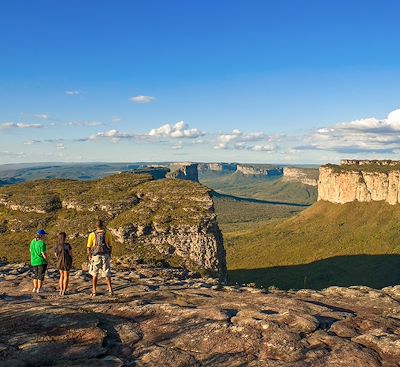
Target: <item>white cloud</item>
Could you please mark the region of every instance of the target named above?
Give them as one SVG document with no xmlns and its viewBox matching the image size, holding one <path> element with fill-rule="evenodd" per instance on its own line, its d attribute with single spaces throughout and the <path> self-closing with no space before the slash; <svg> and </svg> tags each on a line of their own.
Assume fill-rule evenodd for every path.
<svg viewBox="0 0 400 367">
<path fill-rule="evenodd" d="M 41 141 L 39 140 L 32 139 L 34 140 L 29 140 L 24 142 L 23 144 L 26 145 L 31 145 L 39 143 L 41 143 Z"/>
<path fill-rule="evenodd" d="M 130 98 L 130 101 L 136 104 L 144 104 L 151 103 L 151 102 L 155 101 L 155 97 L 151 96 L 138 95 Z"/>
<path fill-rule="evenodd" d="M 88 138 L 78 139 L 78 141 L 82 141 L 80 142 L 91 140 L 95 140 L 101 138 L 110 139 L 113 143 L 117 143 L 118 142 L 122 139 L 130 139 L 135 138 L 138 136 L 137 135 L 119 131 L 114 129 L 104 132 L 99 132 L 94 135 L 93 135 Z"/>
<path fill-rule="evenodd" d="M 65 148 L 64 144 L 63 143 L 59 143 L 56 145 L 56 149 L 59 150 L 64 150 Z"/>
<path fill-rule="evenodd" d="M 305 138 L 306 145 L 297 148 L 304 149 L 327 150 L 345 153 L 370 153 L 374 152 L 387 153 L 393 153 L 400 148 L 400 109 L 390 112 L 386 119 L 368 118 L 360 119 L 348 122 L 344 122 L 338 123 L 332 126 L 324 127 L 319 129 Z"/>
<path fill-rule="evenodd" d="M 121 121 L 122 119 L 117 116 L 112 116 L 111 121 L 113 123 L 117 123 Z"/>
<path fill-rule="evenodd" d="M 179 141 L 179 142 L 171 146 L 171 149 L 175 150 L 179 150 L 183 149 L 183 142 Z"/>
<path fill-rule="evenodd" d="M 50 119 L 49 118 L 49 115 L 45 114 L 36 114 L 35 117 L 39 119 L 46 120 Z"/>
<path fill-rule="evenodd" d="M 161 127 L 149 130 L 148 136 L 153 137 L 178 138 L 198 138 L 206 134 L 195 128 L 189 129 L 187 124 L 183 121 L 179 121 L 175 125 L 169 124 L 162 125 Z"/>
<path fill-rule="evenodd" d="M 270 143 L 278 138 L 266 134 L 262 132 L 252 132 L 244 133 L 238 129 L 234 129 L 231 133 L 218 134 L 216 144 L 214 145 L 214 149 L 230 149 L 241 150 L 264 151 L 276 151 L 276 146 Z M 262 142 L 259 144 L 253 144 L 256 142 Z"/>
<path fill-rule="evenodd" d="M 89 126 L 93 127 L 97 126 L 101 126 L 105 124 L 104 123 L 96 121 L 70 121 L 65 124 L 68 126 L 80 127 Z"/>
<path fill-rule="evenodd" d="M 64 92 L 66 93 L 64 94 L 71 96 L 79 95 L 81 92 L 77 90 L 68 90 Z"/>
<path fill-rule="evenodd" d="M 0 156 L 17 157 L 22 157 L 26 156 L 26 153 L 24 152 L 16 152 L 4 151 L 0 151 Z"/>
<path fill-rule="evenodd" d="M 259 151 L 274 152 L 276 148 L 275 146 L 271 144 L 266 144 L 268 145 L 255 145 L 250 149 L 254 151 Z"/>
<path fill-rule="evenodd" d="M 18 129 L 37 128 L 43 128 L 44 126 L 40 124 L 32 124 L 18 123 L 10 122 L 6 122 L 2 124 L 1 123 L 0 127 L 4 129 L 18 128 Z"/>
</svg>

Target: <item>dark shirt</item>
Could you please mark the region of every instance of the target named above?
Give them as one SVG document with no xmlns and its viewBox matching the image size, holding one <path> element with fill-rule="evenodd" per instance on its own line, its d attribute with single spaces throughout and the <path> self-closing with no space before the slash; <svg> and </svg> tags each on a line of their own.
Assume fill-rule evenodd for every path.
<svg viewBox="0 0 400 367">
<path fill-rule="evenodd" d="M 69 243 L 65 243 L 64 246 L 64 251 L 68 253 L 70 253 L 72 249 L 71 245 Z M 57 252 L 58 248 L 58 244 L 55 244 L 54 247 L 54 253 L 57 258 L 60 255 Z"/>
</svg>

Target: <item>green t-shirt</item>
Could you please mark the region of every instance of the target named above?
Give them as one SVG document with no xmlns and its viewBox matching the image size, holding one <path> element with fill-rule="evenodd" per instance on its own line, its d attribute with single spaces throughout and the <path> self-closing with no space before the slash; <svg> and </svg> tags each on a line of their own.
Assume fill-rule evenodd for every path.
<svg viewBox="0 0 400 367">
<path fill-rule="evenodd" d="M 42 253 L 46 253 L 46 247 L 45 243 L 41 240 L 33 239 L 30 244 L 31 264 L 32 266 L 36 266 L 40 265 L 47 264 L 47 261 L 43 258 Z"/>
</svg>

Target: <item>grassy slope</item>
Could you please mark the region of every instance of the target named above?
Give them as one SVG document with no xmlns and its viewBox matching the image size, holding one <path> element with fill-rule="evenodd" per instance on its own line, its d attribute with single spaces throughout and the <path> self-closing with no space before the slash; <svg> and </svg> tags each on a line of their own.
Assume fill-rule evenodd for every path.
<svg viewBox="0 0 400 367">
<path fill-rule="evenodd" d="M 316 201 L 317 191 L 316 187 L 309 186 L 298 182 L 286 182 L 279 178 L 269 178 L 253 176 L 245 176 L 240 173 L 228 174 L 220 174 L 212 172 L 200 176 L 200 182 L 218 192 L 226 194 L 263 200 L 278 201 L 289 203 L 311 204 Z"/>
<path fill-rule="evenodd" d="M 391 206 L 385 203 L 351 203 L 340 205 L 323 202 L 319 202 L 294 217 L 283 221 L 277 221 L 251 227 L 247 227 L 245 231 L 238 229 L 224 233 L 228 267 L 232 281 L 245 282 L 254 282 L 264 286 L 275 285 L 285 288 L 300 288 L 304 286 L 318 288 L 335 284 L 349 285 L 362 283 L 378 286 L 400 281 L 395 271 L 400 265 L 398 254 L 400 254 L 400 214 L 399 205 Z M 381 266 L 371 271 L 377 264 Z"/>
</svg>

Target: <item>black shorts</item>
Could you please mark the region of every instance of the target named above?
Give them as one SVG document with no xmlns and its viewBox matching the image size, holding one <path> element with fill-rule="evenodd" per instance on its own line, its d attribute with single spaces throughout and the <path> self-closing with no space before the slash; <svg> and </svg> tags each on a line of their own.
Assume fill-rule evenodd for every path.
<svg viewBox="0 0 400 367">
<path fill-rule="evenodd" d="M 34 274 L 33 279 L 35 279 L 43 281 L 44 279 L 45 273 L 47 269 L 47 264 L 41 264 L 43 265 L 33 266 Z"/>
</svg>

